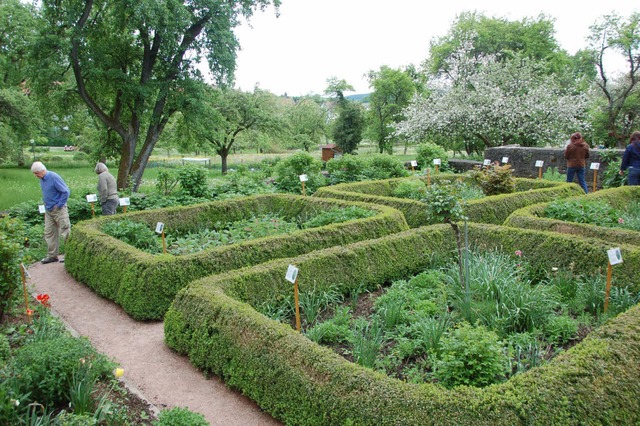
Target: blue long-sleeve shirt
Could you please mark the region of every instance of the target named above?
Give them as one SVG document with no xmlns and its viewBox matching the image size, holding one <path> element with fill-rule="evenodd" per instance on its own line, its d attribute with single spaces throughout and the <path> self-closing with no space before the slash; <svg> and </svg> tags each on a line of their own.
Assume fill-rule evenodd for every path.
<svg viewBox="0 0 640 426">
<path fill-rule="evenodd" d="M 40 181 L 46 211 L 52 211 L 54 207 L 61 208 L 65 205 L 71 192 L 61 177 L 56 173 L 48 170 Z"/>
</svg>

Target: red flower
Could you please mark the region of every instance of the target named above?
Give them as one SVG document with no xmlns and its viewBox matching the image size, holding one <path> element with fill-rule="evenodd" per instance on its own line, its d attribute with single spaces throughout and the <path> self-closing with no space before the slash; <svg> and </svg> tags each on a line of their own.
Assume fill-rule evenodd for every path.
<svg viewBox="0 0 640 426">
<path fill-rule="evenodd" d="M 32 316 L 33 314 L 33 310 L 29 309 L 26 309 L 26 313 L 28 316 Z"/>
<path fill-rule="evenodd" d="M 522 255 L 522 251 L 520 250 L 516 250 L 515 253 L 516 256 L 521 257 Z"/>
<path fill-rule="evenodd" d="M 48 307 L 50 306 L 49 299 L 49 295 L 47 294 L 38 294 L 36 298 L 43 306 Z"/>
</svg>

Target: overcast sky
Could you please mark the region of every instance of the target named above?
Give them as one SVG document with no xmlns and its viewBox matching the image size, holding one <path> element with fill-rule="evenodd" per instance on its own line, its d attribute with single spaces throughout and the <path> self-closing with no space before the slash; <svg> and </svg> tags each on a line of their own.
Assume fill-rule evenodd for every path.
<svg viewBox="0 0 640 426">
<path fill-rule="evenodd" d="M 599 18 L 614 11 L 625 18 L 639 8 L 633 0 L 578 1 L 556 0 L 519 1 L 509 0 L 446 0 L 435 2 L 422 0 L 281 0 L 280 17 L 276 18 L 273 8 L 255 14 L 251 20 L 251 27 L 243 25 L 235 31 L 241 45 L 237 60 L 236 87 L 249 92 L 256 85 L 277 95 L 287 94 L 292 96 L 323 93 L 327 79 L 333 76 L 344 79 L 355 88 L 355 93 L 369 92 L 368 82 L 364 76 L 369 70 L 377 70 L 383 65 L 397 68 L 411 64 L 418 66 L 428 55 L 429 42 L 434 38 L 446 35 L 457 15 L 464 11 L 477 11 L 491 17 L 502 17 L 512 20 L 520 20 L 525 17 L 535 18 L 542 13 L 555 19 L 556 37 L 562 48 L 572 54 L 585 46 L 589 27 Z"/>
</svg>

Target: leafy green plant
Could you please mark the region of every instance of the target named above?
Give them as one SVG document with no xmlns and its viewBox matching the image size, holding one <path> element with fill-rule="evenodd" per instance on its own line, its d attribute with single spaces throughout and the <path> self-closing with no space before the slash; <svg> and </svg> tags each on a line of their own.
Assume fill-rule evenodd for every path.
<svg viewBox="0 0 640 426">
<path fill-rule="evenodd" d="M 540 342 L 530 333 L 516 333 L 509 336 L 509 345 L 513 353 L 514 359 L 511 370 L 515 374 L 523 372 L 542 364 L 544 354 Z"/>
<path fill-rule="evenodd" d="M 326 169 L 329 174 L 329 183 L 332 185 L 349 182 L 354 182 L 362 180 L 365 178 L 365 168 L 368 166 L 363 158 L 352 154 L 345 154 L 340 157 L 331 159 L 326 164 Z"/>
<path fill-rule="evenodd" d="M 24 232 L 24 228 L 20 221 L 10 218 L 0 217 L 0 321 L 2 321 L 4 312 L 12 305 L 16 291 L 19 287 L 20 279 L 20 271 L 19 266 L 22 259 L 22 244 Z"/>
<path fill-rule="evenodd" d="M 156 233 L 146 223 L 136 222 L 129 219 L 123 219 L 123 220 L 107 222 L 102 227 L 102 231 L 106 234 L 118 239 L 139 249 L 152 253 L 161 253 L 161 244 Z"/>
<path fill-rule="evenodd" d="M 492 164 L 488 166 L 476 166 L 470 173 L 471 178 L 481 187 L 485 195 L 489 196 L 516 192 L 515 191 L 515 179 L 513 176 L 513 171 L 509 164 L 502 165 L 496 164 Z"/>
<path fill-rule="evenodd" d="M 472 326 L 467 323 L 462 323 L 458 328 L 446 334 L 441 340 L 441 356 L 434 364 L 434 376 L 446 387 L 452 387 L 462 385 L 482 387 L 498 382 L 504 379 L 507 372 L 509 363 L 497 334 L 487 329 L 483 326 Z"/>
<path fill-rule="evenodd" d="M 557 169 L 557 168 L 552 167 L 548 167 L 543 173 L 543 179 L 546 180 L 557 182 L 565 182 L 566 180 L 566 175 L 561 174 Z"/>
<path fill-rule="evenodd" d="M 624 287 L 612 287 L 610 293 L 610 298 L 608 306 L 608 314 L 612 315 L 616 315 L 627 310 L 640 302 L 640 292 L 634 293 L 626 286 Z"/>
<path fill-rule="evenodd" d="M 426 194 L 427 187 L 425 183 L 421 180 L 417 179 L 409 179 L 405 180 L 398 184 L 392 193 L 393 197 L 409 199 L 418 200 L 425 198 Z"/>
<path fill-rule="evenodd" d="M 203 415 L 193 412 L 186 408 L 178 407 L 170 409 L 164 409 L 159 413 L 157 421 L 153 422 L 154 426 L 208 426 L 209 424 L 206 420 Z"/>
<path fill-rule="evenodd" d="M 566 221 L 580 223 L 585 223 L 602 226 L 617 226 L 619 223 L 618 219 L 623 215 L 608 204 L 585 199 L 576 199 L 574 200 L 559 200 L 549 203 L 544 210 L 544 217 Z"/>
<path fill-rule="evenodd" d="M 190 165 L 182 168 L 178 171 L 178 176 L 183 193 L 189 196 L 198 198 L 205 197 L 207 194 L 208 189 L 206 171 L 201 167 Z"/>
<path fill-rule="evenodd" d="M 433 143 L 426 142 L 416 147 L 416 153 L 418 164 L 424 169 L 433 167 L 433 159 L 441 159 L 441 164 L 439 168 L 440 171 L 446 171 L 448 168 L 447 151 L 442 147 Z"/>
<path fill-rule="evenodd" d="M 350 327 L 350 323 L 352 319 L 351 310 L 347 307 L 338 307 L 335 312 L 332 318 L 318 324 L 306 331 L 305 335 L 311 340 L 318 343 L 333 344 L 347 342 L 352 334 Z"/>
<path fill-rule="evenodd" d="M 325 185 L 326 180 L 321 173 L 321 162 L 307 153 L 297 153 L 279 162 L 275 167 L 276 178 L 275 181 L 276 186 L 282 191 L 291 193 L 300 194 L 302 190 L 300 175 L 307 175 L 308 179 L 305 183 L 305 191 L 307 195 L 313 194 L 319 187 Z"/>
<path fill-rule="evenodd" d="M 408 172 L 405 168 L 403 162 L 398 158 L 388 154 L 376 154 L 367 158 L 364 173 L 368 179 L 376 180 L 407 176 Z"/>
<path fill-rule="evenodd" d="M 622 186 L 627 184 L 628 178 L 627 179 L 628 173 L 621 177 L 619 174 L 622 159 L 620 155 L 616 150 L 605 149 L 600 151 L 600 159 L 602 163 L 606 165 L 603 170 L 602 184 L 604 188 L 609 188 Z"/>
<path fill-rule="evenodd" d="M 318 227 L 336 223 L 342 223 L 350 220 L 366 218 L 374 216 L 375 212 L 371 210 L 356 206 L 351 206 L 344 208 L 334 208 L 321 212 L 313 217 L 301 223 L 300 227 L 303 229 Z"/>
<path fill-rule="evenodd" d="M 553 315 L 548 317 L 547 321 L 544 325 L 545 336 L 550 343 L 563 344 L 575 338 L 578 331 L 578 324 L 575 319 L 567 315 Z"/>
<path fill-rule="evenodd" d="M 352 347 L 351 351 L 355 362 L 360 365 L 371 368 L 373 368 L 376 360 L 379 354 L 384 341 L 383 327 L 376 321 L 369 322 L 365 320 L 355 320 L 353 330 L 350 342 Z"/>
<path fill-rule="evenodd" d="M 326 290 L 321 290 L 314 287 L 299 293 L 299 305 L 305 319 L 306 324 L 310 326 L 314 324 L 322 311 L 332 304 L 334 304 L 342 301 L 342 295 L 337 289 L 333 287 Z"/>
</svg>

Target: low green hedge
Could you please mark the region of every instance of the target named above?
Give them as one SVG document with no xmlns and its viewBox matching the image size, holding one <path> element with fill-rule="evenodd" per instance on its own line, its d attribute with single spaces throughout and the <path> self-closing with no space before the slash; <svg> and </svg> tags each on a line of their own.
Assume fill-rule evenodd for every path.
<svg viewBox="0 0 640 426">
<path fill-rule="evenodd" d="M 613 228 L 565 221 L 543 217 L 544 211 L 549 204 L 545 202 L 532 205 L 516 210 L 505 220 L 504 225 L 512 227 L 534 229 L 550 231 L 596 238 L 615 244 L 625 244 L 640 245 L 640 232 L 619 228 Z M 625 186 L 616 188 L 602 190 L 597 192 L 579 196 L 581 198 L 604 201 L 615 208 L 622 208 L 631 201 L 640 200 L 640 187 L 632 186 Z"/>
<path fill-rule="evenodd" d="M 561 183 L 535 179 L 516 178 L 516 193 L 496 195 L 468 201 L 465 212 L 471 221 L 485 223 L 502 224 L 509 214 L 515 210 L 528 205 L 576 195 L 583 193 L 578 185 L 571 183 Z M 323 197 L 382 204 L 393 207 L 403 212 L 410 227 L 414 228 L 435 223 L 420 201 L 393 197 L 393 193 L 398 184 L 408 178 L 397 178 L 384 180 L 357 182 L 319 188 L 313 197 Z M 467 175 L 445 174 L 430 177 L 432 182 L 443 180 L 469 179 Z M 427 177 L 423 176 L 419 178 L 426 181 Z"/>
<path fill-rule="evenodd" d="M 639 424 L 640 415 L 640 306 L 606 323 L 580 343 L 544 366 L 519 375 L 507 382 L 482 389 L 462 386 L 449 390 L 435 384 L 409 384 L 349 362 L 328 349 L 315 344 L 288 326 L 264 317 L 249 305 L 293 291 L 292 285 L 284 279 L 288 264 L 295 264 L 300 270 L 298 277 L 300 289 L 313 284 L 316 289 L 336 284 L 344 293 L 365 283 L 370 288 L 420 271 L 428 266 L 432 256 L 448 256 L 454 249 L 453 233 L 447 225 L 434 225 L 342 247 L 335 247 L 289 259 L 278 259 L 264 264 L 198 280 L 179 292 L 165 318 L 165 340 L 170 347 L 189 356 L 194 365 L 223 379 L 228 386 L 238 389 L 279 420 L 292 425 L 398 425 Z M 558 234 L 479 224 L 469 224 L 470 244 L 512 252 L 518 250 L 544 267 L 574 265 L 575 271 L 592 272 L 607 264 L 606 246 L 602 241 Z M 615 267 L 614 274 L 618 282 L 627 283 L 639 273 L 640 250 L 625 246 L 623 250 L 624 263 Z"/>
<path fill-rule="evenodd" d="M 293 256 L 336 245 L 374 238 L 408 229 L 405 219 L 399 211 L 383 206 L 280 194 L 270 194 L 182 207 L 177 207 L 102 217 L 75 225 L 66 247 L 65 267 L 77 281 L 85 283 L 99 294 L 116 302 L 133 318 L 145 320 L 161 319 L 179 289 L 197 278 L 256 264 L 277 258 Z M 298 231 L 289 234 L 257 239 L 235 244 L 208 249 L 198 253 L 180 256 L 166 254 L 154 255 L 139 250 L 102 232 L 100 227 L 105 223 L 125 218 L 147 224 L 153 230 L 158 221 L 165 223 L 165 229 L 173 228 L 183 230 L 211 227 L 218 221 L 225 223 L 267 213 L 278 213 L 287 219 L 336 207 L 356 205 L 379 212 L 372 217 Z"/>
</svg>

